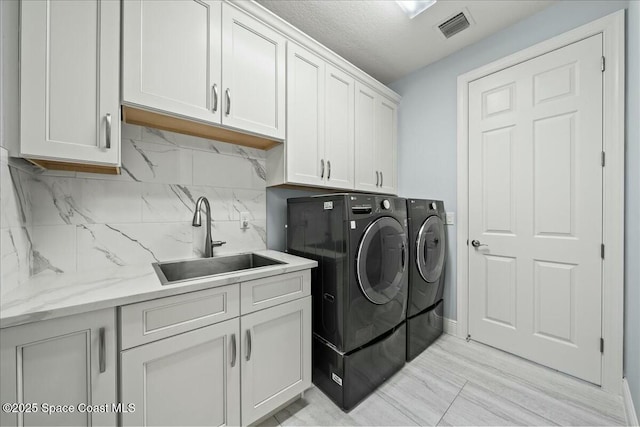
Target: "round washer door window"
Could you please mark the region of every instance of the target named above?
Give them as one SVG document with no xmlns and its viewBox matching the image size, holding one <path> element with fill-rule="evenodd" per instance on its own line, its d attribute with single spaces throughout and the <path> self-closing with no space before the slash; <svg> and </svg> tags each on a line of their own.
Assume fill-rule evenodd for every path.
<svg viewBox="0 0 640 427">
<path fill-rule="evenodd" d="M 418 269 L 423 279 L 428 282 L 435 282 L 440 278 L 445 260 L 445 246 L 444 225 L 441 219 L 437 216 L 430 216 L 423 224 L 419 232 L 416 244 L 416 253 Z"/>
<path fill-rule="evenodd" d="M 376 304 L 385 304 L 392 300 L 400 291 L 407 261 L 406 252 L 406 236 L 405 231 L 401 225 L 396 219 L 389 217 L 381 217 L 372 223 L 365 231 L 358 249 L 356 268 L 358 282 L 361 289 L 367 299 Z"/>
</svg>

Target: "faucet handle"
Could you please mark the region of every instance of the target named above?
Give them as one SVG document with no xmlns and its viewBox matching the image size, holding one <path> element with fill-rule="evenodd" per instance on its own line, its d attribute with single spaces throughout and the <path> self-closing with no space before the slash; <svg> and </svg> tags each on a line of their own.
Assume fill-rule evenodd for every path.
<svg viewBox="0 0 640 427">
<path fill-rule="evenodd" d="M 226 244 L 228 242 L 224 241 L 213 241 L 211 244 L 212 248 L 219 247 Z"/>
</svg>

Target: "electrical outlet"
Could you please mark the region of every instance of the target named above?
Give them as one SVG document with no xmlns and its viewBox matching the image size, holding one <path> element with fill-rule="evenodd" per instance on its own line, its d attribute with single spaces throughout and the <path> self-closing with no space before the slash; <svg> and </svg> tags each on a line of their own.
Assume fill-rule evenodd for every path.
<svg viewBox="0 0 640 427">
<path fill-rule="evenodd" d="M 446 212 L 446 224 L 449 225 L 454 225 L 455 221 L 455 213 L 453 212 Z"/>
<path fill-rule="evenodd" d="M 240 228 L 243 229 L 248 229 L 249 227 L 249 221 L 250 213 L 248 212 L 240 212 Z"/>
</svg>

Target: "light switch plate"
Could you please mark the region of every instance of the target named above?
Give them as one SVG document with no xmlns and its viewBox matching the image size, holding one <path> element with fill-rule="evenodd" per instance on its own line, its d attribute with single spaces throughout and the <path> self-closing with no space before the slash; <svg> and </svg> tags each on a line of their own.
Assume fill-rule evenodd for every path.
<svg viewBox="0 0 640 427">
<path fill-rule="evenodd" d="M 453 212 L 446 212 L 446 224 L 449 225 L 454 225 L 455 221 L 455 213 Z"/>
</svg>

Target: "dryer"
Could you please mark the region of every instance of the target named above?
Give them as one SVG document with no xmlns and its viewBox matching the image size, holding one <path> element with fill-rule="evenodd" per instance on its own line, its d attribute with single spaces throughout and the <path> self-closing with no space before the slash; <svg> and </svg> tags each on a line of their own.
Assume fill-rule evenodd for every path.
<svg viewBox="0 0 640 427">
<path fill-rule="evenodd" d="M 435 200 L 407 199 L 407 208 L 410 249 L 409 284 L 409 293 L 407 315 L 407 361 L 411 360 L 417 356 L 442 334 L 443 328 L 443 298 L 445 270 L 447 255 L 447 238 L 444 205 L 442 201 Z"/>
<path fill-rule="evenodd" d="M 406 330 L 405 326 L 408 283 L 408 255 L 406 201 L 400 198 L 363 194 L 341 194 L 322 196 L 288 199 L 287 247 L 289 253 L 316 260 L 319 266 L 312 271 L 313 362 L 312 381 L 339 406 L 345 410 L 351 409 L 389 377 L 403 366 L 406 358 Z"/>
</svg>

